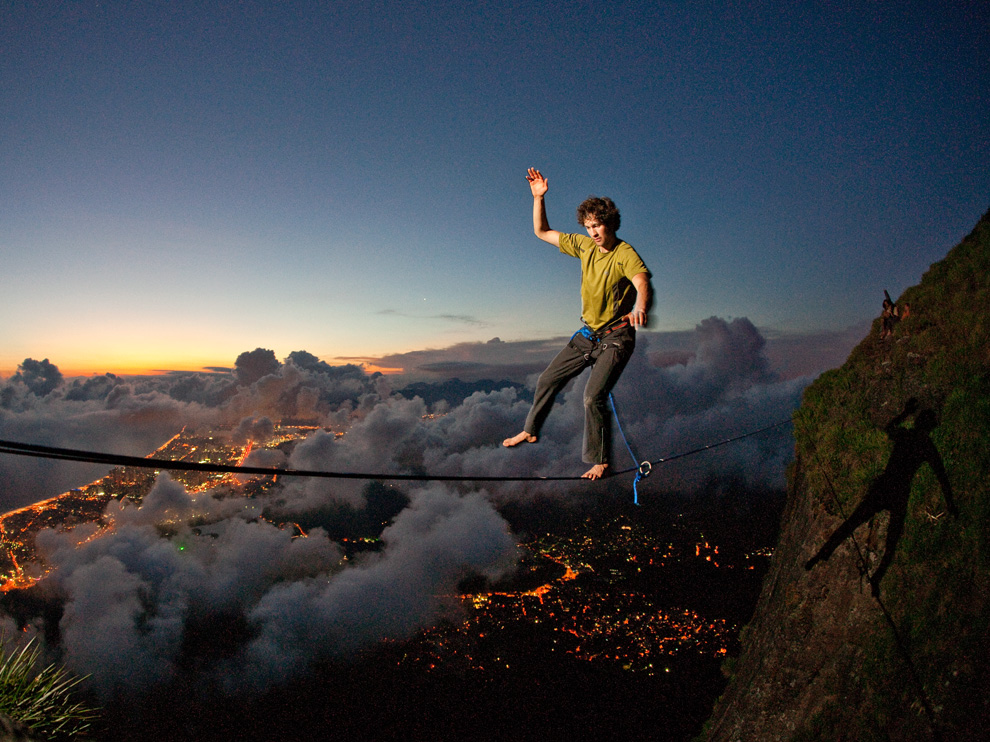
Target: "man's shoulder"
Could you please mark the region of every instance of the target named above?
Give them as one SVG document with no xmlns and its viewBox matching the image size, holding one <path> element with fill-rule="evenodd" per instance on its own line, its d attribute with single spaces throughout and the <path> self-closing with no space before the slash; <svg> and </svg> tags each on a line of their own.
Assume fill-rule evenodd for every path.
<svg viewBox="0 0 990 742">
<path fill-rule="evenodd" d="M 561 251 L 571 254 L 578 254 L 587 252 L 590 248 L 595 246 L 594 241 L 586 235 L 578 233 L 561 233 L 559 239 L 559 243 Z"/>
<path fill-rule="evenodd" d="M 594 244 L 594 241 L 587 235 L 580 233 L 566 233 L 562 232 L 560 235 L 561 240 L 566 239 L 571 242 L 583 245 L 589 244 Z"/>
<path fill-rule="evenodd" d="M 633 246 L 621 239 L 612 252 L 616 254 L 616 259 L 628 264 L 640 267 L 646 272 L 649 272 L 645 262 Z"/>
</svg>

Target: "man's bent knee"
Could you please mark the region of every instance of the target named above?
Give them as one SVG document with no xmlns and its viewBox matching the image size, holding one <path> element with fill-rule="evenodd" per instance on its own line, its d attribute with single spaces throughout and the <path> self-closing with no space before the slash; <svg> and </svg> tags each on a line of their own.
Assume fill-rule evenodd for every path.
<svg viewBox="0 0 990 742">
<path fill-rule="evenodd" d="M 585 396 L 583 400 L 584 407 L 587 409 L 592 409 L 605 410 L 607 407 L 608 392 L 598 394 Z"/>
</svg>

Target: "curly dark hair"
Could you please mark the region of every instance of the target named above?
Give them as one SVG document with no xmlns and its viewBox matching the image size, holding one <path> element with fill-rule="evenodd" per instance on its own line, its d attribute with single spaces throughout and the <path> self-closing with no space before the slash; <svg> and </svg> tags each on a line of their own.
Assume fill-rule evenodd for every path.
<svg viewBox="0 0 990 742">
<path fill-rule="evenodd" d="M 602 198 L 590 196 L 577 207 L 577 220 L 582 227 L 589 217 L 594 217 L 604 225 L 614 234 L 618 231 L 621 221 L 620 212 L 612 200 L 606 197 Z"/>
</svg>

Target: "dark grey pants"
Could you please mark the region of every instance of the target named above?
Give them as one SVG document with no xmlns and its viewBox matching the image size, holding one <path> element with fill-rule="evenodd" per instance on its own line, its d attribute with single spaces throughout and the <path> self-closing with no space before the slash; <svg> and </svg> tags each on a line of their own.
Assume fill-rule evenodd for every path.
<svg viewBox="0 0 990 742">
<path fill-rule="evenodd" d="M 569 381 L 590 365 L 591 373 L 584 390 L 585 423 L 582 461 L 592 464 L 608 464 L 611 452 L 611 419 L 608 415 L 608 397 L 635 348 L 635 330 L 629 326 L 613 332 L 597 343 L 577 333 L 558 354 L 539 378 L 534 397 L 534 401 L 524 427 L 525 432 L 537 436 L 551 409 L 558 393 Z"/>
</svg>

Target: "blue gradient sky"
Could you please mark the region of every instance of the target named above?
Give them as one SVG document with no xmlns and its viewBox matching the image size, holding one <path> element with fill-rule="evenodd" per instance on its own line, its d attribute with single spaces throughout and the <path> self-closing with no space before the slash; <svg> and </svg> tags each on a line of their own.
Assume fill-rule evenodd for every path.
<svg viewBox="0 0 990 742">
<path fill-rule="evenodd" d="M 537 166 L 550 178 L 548 208 L 551 227 L 575 232 L 574 206 L 590 193 L 612 196 L 623 212 L 622 237 L 636 246 L 655 274 L 657 330 L 686 330 L 708 316 L 748 317 L 767 334 L 841 329 L 876 316 L 884 287 L 896 297 L 964 236 L 990 205 L 990 6 L 984 2 L 531 3 L 389 2 L 336 3 L 98 2 L 5 2 L 0 10 L 0 374 L 9 375 L 24 358 L 49 358 L 67 373 L 229 366 L 240 351 L 271 347 L 280 358 L 302 348 L 326 360 L 394 354 L 470 341 L 531 339 L 571 333 L 578 325 L 578 265 L 532 237 L 526 167 Z"/>
</svg>

